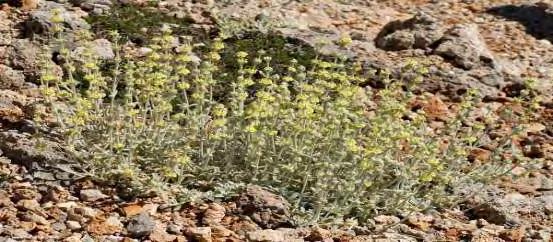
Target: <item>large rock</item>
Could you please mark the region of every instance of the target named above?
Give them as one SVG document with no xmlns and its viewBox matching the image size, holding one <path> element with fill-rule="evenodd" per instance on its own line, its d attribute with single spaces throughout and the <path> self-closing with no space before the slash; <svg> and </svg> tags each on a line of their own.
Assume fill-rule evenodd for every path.
<svg viewBox="0 0 553 242">
<path fill-rule="evenodd" d="M 72 56 L 77 60 L 81 60 L 83 55 L 86 51 L 87 49 L 92 52 L 94 56 L 102 60 L 107 60 L 112 59 L 116 56 L 113 50 L 112 44 L 109 40 L 105 39 L 97 39 L 88 43 L 83 46 L 79 46 L 75 48 L 72 52 Z"/>
<path fill-rule="evenodd" d="M 54 22 L 52 21 L 55 11 L 59 11 L 59 15 L 62 19 L 60 24 L 71 31 L 76 31 L 86 29 L 90 29 L 90 25 L 83 19 L 84 13 L 76 11 L 71 11 L 66 7 L 62 4 L 50 1 L 45 1 L 40 4 L 38 8 L 30 13 L 29 19 L 26 23 L 26 30 L 27 34 L 43 34 L 52 33 Z"/>
<path fill-rule="evenodd" d="M 495 60 L 479 32 L 477 24 L 467 24 L 465 25 L 457 25 L 447 31 L 444 37 L 440 41 L 440 43 L 434 51 L 434 53 L 441 56 L 456 66 L 468 70 L 483 65 L 483 66 L 494 67 L 496 66 Z"/>
<path fill-rule="evenodd" d="M 419 49 L 425 49 L 429 47 L 437 41 L 443 36 L 444 30 L 443 26 L 434 18 L 427 14 L 422 12 L 417 14 L 412 18 L 404 21 L 394 21 L 386 25 L 378 35 L 375 40 L 377 47 L 386 50 L 396 51 L 416 48 Z"/>
<path fill-rule="evenodd" d="M 39 64 L 42 57 L 41 54 L 41 48 L 40 44 L 31 40 L 27 39 L 15 39 L 7 52 L 9 62 L 8 64 L 13 68 L 17 70 L 23 70 L 23 74 L 27 77 L 31 77 L 37 78 L 40 72 L 39 68 Z"/>
<path fill-rule="evenodd" d="M 52 165 L 61 163 L 68 160 L 63 154 L 59 152 L 59 144 L 46 140 L 40 140 L 40 147 L 38 144 L 39 140 L 33 138 L 32 135 L 14 130 L 10 130 L 6 131 L 0 132 L 0 150 L 3 150 L 3 155 L 11 160 L 15 163 L 24 165 L 29 168 L 31 168 L 42 165 L 47 165 L 42 163 L 46 163 Z"/>
</svg>

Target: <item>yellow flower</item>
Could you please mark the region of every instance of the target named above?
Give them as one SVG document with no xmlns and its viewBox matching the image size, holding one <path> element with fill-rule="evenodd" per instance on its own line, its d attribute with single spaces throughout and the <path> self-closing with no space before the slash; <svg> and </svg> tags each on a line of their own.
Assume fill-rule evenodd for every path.
<svg viewBox="0 0 553 242">
<path fill-rule="evenodd" d="M 255 123 L 251 123 L 253 124 L 248 125 L 245 129 L 246 132 L 253 133 L 257 132 L 257 128 Z"/>
<path fill-rule="evenodd" d="M 249 54 L 243 51 L 240 51 L 236 53 L 236 57 L 242 59 L 247 57 L 248 55 Z"/>
<path fill-rule="evenodd" d="M 338 44 L 342 47 L 346 47 L 348 46 L 353 42 L 350 36 L 348 35 L 344 35 L 338 40 Z"/>
</svg>

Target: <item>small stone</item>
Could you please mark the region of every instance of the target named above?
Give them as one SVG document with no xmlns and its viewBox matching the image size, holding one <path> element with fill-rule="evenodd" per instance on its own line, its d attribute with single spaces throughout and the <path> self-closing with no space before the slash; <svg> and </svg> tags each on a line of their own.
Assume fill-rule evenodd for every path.
<svg viewBox="0 0 553 242">
<path fill-rule="evenodd" d="M 38 202 L 38 201 L 30 199 L 21 199 L 17 204 L 19 208 L 30 211 L 36 211 L 40 209 L 40 205 Z"/>
<path fill-rule="evenodd" d="M 398 217 L 392 216 L 383 215 L 379 215 L 374 218 L 374 221 L 378 224 L 386 224 L 386 225 L 398 223 L 401 221 Z"/>
<path fill-rule="evenodd" d="M 141 57 L 147 56 L 149 54 L 153 51 L 151 48 L 146 47 L 142 47 L 138 49 L 138 56 Z"/>
<path fill-rule="evenodd" d="M 35 229 L 37 227 L 36 223 L 32 222 L 24 221 L 20 221 L 19 226 L 22 229 L 28 232 L 30 232 L 30 231 Z"/>
<path fill-rule="evenodd" d="M 53 230 L 58 231 L 62 231 L 66 229 L 67 228 L 65 224 L 61 222 L 56 222 L 51 225 L 51 226 Z"/>
<path fill-rule="evenodd" d="M 249 232 L 246 237 L 250 240 L 248 241 L 257 242 L 284 242 L 285 240 L 285 236 L 283 232 L 278 230 L 266 229 L 268 230 L 261 230 Z"/>
<path fill-rule="evenodd" d="M 234 232 L 228 229 L 223 226 L 219 225 L 212 227 L 212 234 L 214 238 L 221 238 L 228 237 L 234 234 Z"/>
<path fill-rule="evenodd" d="M 154 242 L 172 242 L 176 240 L 177 236 L 167 233 L 166 227 L 162 224 L 157 224 L 155 227 L 155 228 L 151 234 L 149 235 L 149 239 Z"/>
<path fill-rule="evenodd" d="M 544 177 L 541 179 L 541 183 L 539 188 L 537 189 L 540 191 L 549 191 L 553 190 L 553 179 L 547 178 L 548 177 Z"/>
<path fill-rule="evenodd" d="M 126 217 L 132 217 L 138 215 L 144 211 L 144 210 L 142 206 L 137 204 L 130 204 L 132 205 L 128 205 L 122 208 L 123 212 Z"/>
<path fill-rule="evenodd" d="M 22 5 L 22 10 L 29 10 L 36 9 L 38 6 L 40 2 L 40 0 L 23 0 L 21 1 Z"/>
<path fill-rule="evenodd" d="M 35 223 L 43 225 L 50 225 L 50 222 L 44 217 L 37 214 L 31 212 L 24 215 L 24 219 L 27 221 L 35 222 Z"/>
<path fill-rule="evenodd" d="M 225 215 L 225 208 L 217 203 L 209 204 L 209 208 L 205 211 L 204 216 L 202 220 L 204 224 L 209 225 L 216 225 L 220 223 L 224 217 Z"/>
<path fill-rule="evenodd" d="M 172 234 L 182 235 L 180 234 L 182 234 L 181 227 L 175 224 L 169 224 L 167 227 L 167 231 Z"/>
<path fill-rule="evenodd" d="M 68 202 L 60 203 L 56 204 L 57 207 L 61 209 L 66 211 L 71 208 L 75 207 L 78 205 L 75 202 L 71 201 L 72 202 Z"/>
<path fill-rule="evenodd" d="M 66 222 L 67 227 L 71 230 L 78 230 L 82 228 L 81 224 L 79 222 L 70 220 Z"/>
<path fill-rule="evenodd" d="M 82 238 L 82 235 L 78 233 L 76 233 L 72 234 L 72 235 L 68 237 L 63 240 L 65 242 L 79 242 L 84 241 L 80 238 Z"/>
<path fill-rule="evenodd" d="M 100 191 L 96 189 L 88 189 L 84 190 L 81 190 L 80 195 L 81 200 L 89 202 L 91 202 L 103 199 L 108 198 L 108 196 L 104 194 Z"/>
<path fill-rule="evenodd" d="M 98 213 L 95 209 L 88 207 L 78 207 L 74 209 L 75 213 L 77 213 L 85 217 L 86 218 L 95 218 Z"/>
<path fill-rule="evenodd" d="M 331 238 L 332 235 L 330 231 L 322 228 L 317 227 L 312 230 L 310 235 L 309 236 L 309 240 L 312 241 L 323 241 L 326 239 Z"/>
<path fill-rule="evenodd" d="M 99 219 L 93 219 L 87 227 L 87 231 L 90 233 L 101 235 L 108 235 L 122 232 L 123 229 L 123 225 L 118 217 L 112 216 L 103 221 Z"/>
<path fill-rule="evenodd" d="M 141 237 L 146 236 L 150 234 L 154 231 L 156 224 L 155 220 L 147 214 L 145 213 L 141 213 L 141 214 L 131 219 L 127 226 L 127 230 L 129 234 L 133 237 Z"/>
<path fill-rule="evenodd" d="M 196 228 L 191 228 L 190 227 L 189 232 L 192 237 L 200 242 L 211 242 L 212 240 L 212 232 L 210 227 L 194 227 Z"/>
</svg>

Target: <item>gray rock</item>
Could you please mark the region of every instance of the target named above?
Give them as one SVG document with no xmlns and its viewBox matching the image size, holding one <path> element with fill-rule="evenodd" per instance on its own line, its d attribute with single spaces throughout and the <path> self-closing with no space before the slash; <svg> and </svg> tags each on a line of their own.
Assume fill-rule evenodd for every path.
<svg viewBox="0 0 553 242">
<path fill-rule="evenodd" d="M 66 229 L 67 228 L 65 224 L 61 222 L 56 222 L 51 225 L 52 229 L 54 229 L 56 231 L 62 231 Z"/>
<path fill-rule="evenodd" d="M 541 183 L 539 188 L 538 189 L 538 190 L 543 191 L 549 191 L 553 190 L 553 179 L 548 178 L 546 177 L 542 177 L 541 179 Z"/>
<path fill-rule="evenodd" d="M 23 72 L 19 70 L 15 70 L 10 67 L 0 64 L 0 89 L 7 89 L 18 88 L 24 85 L 25 79 Z"/>
<path fill-rule="evenodd" d="M 109 0 L 74 0 L 73 3 L 78 6 L 82 9 L 86 11 L 93 12 L 91 13 L 98 14 L 107 13 L 110 9 L 113 4 L 113 2 Z"/>
<path fill-rule="evenodd" d="M 451 63 L 461 68 L 469 70 L 482 65 L 491 67 L 495 67 L 496 64 L 493 56 L 479 32 L 477 24 L 467 24 L 465 25 L 457 25 L 446 32 L 439 45 L 434 51 L 434 53 L 446 59 L 451 61 Z"/>
<path fill-rule="evenodd" d="M 423 12 L 419 12 L 412 18 L 405 21 L 395 21 L 386 25 L 378 35 L 375 40 L 377 47 L 386 50 L 396 51 L 416 48 L 417 49 L 425 49 L 429 47 L 443 36 L 444 30 L 443 26 L 437 22 L 437 20 L 431 16 Z"/>
<path fill-rule="evenodd" d="M 26 30 L 27 34 L 42 34 L 51 33 L 54 25 L 52 18 L 54 14 L 54 11 L 58 11 L 62 19 L 62 25 L 72 31 L 74 31 L 86 29 L 90 29 L 90 25 L 85 21 L 79 13 L 70 10 L 62 4 L 50 1 L 43 1 L 39 6 L 39 8 L 31 12 L 29 16 L 29 19 L 26 23 Z"/>
<path fill-rule="evenodd" d="M 133 237 L 141 237 L 146 236 L 150 234 L 154 231 L 156 223 L 155 220 L 146 213 L 141 213 L 141 214 L 131 219 L 128 224 L 126 228 L 127 228 L 127 232 Z"/>
<path fill-rule="evenodd" d="M 15 39 L 12 44 L 10 49 L 7 52 L 7 57 L 9 61 L 9 65 L 14 69 L 23 70 L 23 75 L 30 75 L 38 77 L 40 71 L 39 66 L 41 55 L 40 55 L 42 51 L 40 45 L 36 42 L 32 41 L 28 39 Z"/>
<path fill-rule="evenodd" d="M 90 48 L 89 49 L 93 54 L 93 55 L 102 60 L 106 60 L 113 59 L 115 56 L 112 46 L 112 43 L 106 39 L 97 39 L 93 41 L 91 41 L 89 46 L 80 46 L 75 48 L 72 52 L 72 56 L 77 60 L 82 59 L 81 57 L 86 50 L 86 48 Z"/>
<path fill-rule="evenodd" d="M 32 168 L 43 165 L 50 164 L 60 163 L 67 160 L 62 153 L 59 152 L 58 144 L 48 140 L 40 140 L 44 146 L 38 149 L 37 140 L 32 138 L 30 134 L 20 132 L 13 130 L 7 130 L 9 131 L 0 132 L 0 148 L 3 152 L 5 157 L 9 158 L 14 163 L 26 166 L 28 168 Z"/>
<path fill-rule="evenodd" d="M 91 202 L 107 198 L 108 196 L 104 194 L 99 190 L 95 189 L 87 189 L 85 190 L 81 190 L 80 193 L 80 199 L 84 201 Z"/>
</svg>

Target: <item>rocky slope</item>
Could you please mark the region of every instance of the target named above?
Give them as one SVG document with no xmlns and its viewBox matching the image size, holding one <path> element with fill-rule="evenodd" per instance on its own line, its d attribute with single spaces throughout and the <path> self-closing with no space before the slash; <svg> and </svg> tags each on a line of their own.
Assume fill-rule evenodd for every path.
<svg viewBox="0 0 553 242">
<path fill-rule="evenodd" d="M 553 66 L 553 6 L 546 2 L 495 0 L 476 1 L 446 0 L 441 1 L 421 0 L 344 1 L 318 0 L 307 1 L 273 0 L 198 1 L 178 0 L 159 1 L 152 6 L 141 0 L 116 2 L 112 0 L 50 1 L 25 0 L 2 4 L 0 14 L 0 241 L 362 241 L 551 241 L 553 204 Z M 353 226 L 337 228 L 297 228 L 291 223 L 287 201 L 259 187 L 250 187 L 243 193 L 222 202 L 168 206 L 160 197 L 129 201 L 120 198 L 111 188 L 98 186 L 80 175 L 79 166 L 66 159 L 55 142 L 43 140 L 39 149 L 33 117 L 44 110 L 33 102 L 40 97 L 37 87 L 37 77 L 40 73 L 40 49 L 51 30 L 52 9 L 61 8 L 64 25 L 69 28 L 68 39 L 79 30 L 93 28 L 86 17 L 116 11 L 120 6 L 136 6 L 187 22 L 189 27 L 200 30 L 216 30 L 222 16 L 267 27 L 264 23 L 274 23 L 270 27 L 280 35 L 303 45 L 314 46 L 321 39 L 336 39 L 346 33 L 353 37 L 353 45 L 346 54 L 377 70 L 390 70 L 399 76 L 398 67 L 409 60 L 417 60 L 430 68 L 423 85 L 424 90 L 433 93 L 435 101 L 421 104 L 427 113 L 439 117 L 454 107 L 453 102 L 471 86 L 479 89 L 489 97 L 473 115 L 475 119 L 485 117 L 484 107 L 498 112 L 520 93 L 522 81 L 533 77 L 545 98 L 538 119 L 529 125 L 529 131 L 518 140 L 526 149 L 526 156 L 540 159 L 534 170 L 519 168 L 512 172 L 523 176 L 516 180 L 506 178 L 484 189 L 484 193 L 467 201 L 459 208 L 417 214 L 375 217 L 371 226 L 363 227 Z M 104 59 L 114 58 L 109 41 L 98 36 L 94 48 Z M 471 154 L 477 159 L 482 159 L 494 149 L 484 147 Z M 319 51 L 324 54 L 336 51 L 337 47 L 326 43 Z M 438 128 L 441 121 L 437 117 L 433 122 Z M 140 42 L 133 46 L 140 50 Z"/>
</svg>

